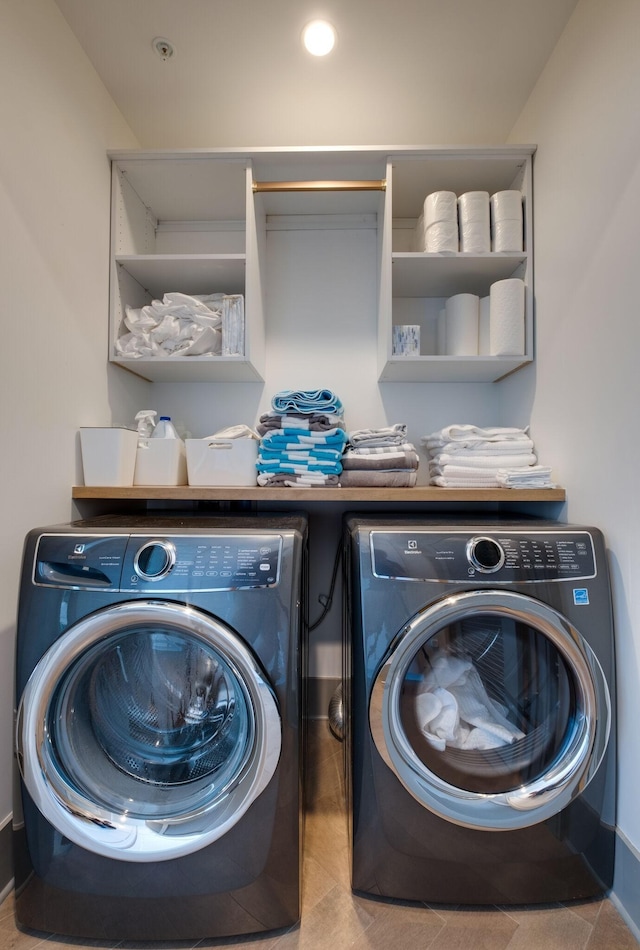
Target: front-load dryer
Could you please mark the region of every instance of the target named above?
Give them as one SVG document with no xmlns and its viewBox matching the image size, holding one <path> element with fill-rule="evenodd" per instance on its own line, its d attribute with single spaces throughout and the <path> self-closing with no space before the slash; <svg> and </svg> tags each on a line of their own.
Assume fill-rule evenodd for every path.
<svg viewBox="0 0 640 950">
<path fill-rule="evenodd" d="M 15 880 L 17 921 L 20 927 L 61 934 L 108 940 L 192 940 L 282 929 L 297 923 L 300 915 L 302 739 L 305 646 L 303 602 L 307 528 L 304 516 L 107 517 L 30 531 L 25 544 L 18 616 L 16 680 L 16 747 L 21 793 L 15 804 Z"/>
<path fill-rule="evenodd" d="M 345 519 L 345 658 L 344 701 L 346 782 L 350 827 L 352 887 L 357 892 L 391 898 L 453 904 L 521 904 L 585 898 L 605 892 L 612 885 L 615 813 L 615 715 L 613 626 L 606 556 L 602 535 L 596 528 L 539 521 L 440 523 L 422 518 L 366 518 L 353 515 Z"/>
</svg>

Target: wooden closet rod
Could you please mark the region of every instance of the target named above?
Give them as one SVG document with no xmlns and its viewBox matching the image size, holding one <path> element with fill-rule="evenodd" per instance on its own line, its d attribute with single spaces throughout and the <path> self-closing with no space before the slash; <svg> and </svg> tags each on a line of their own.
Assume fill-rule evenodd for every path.
<svg viewBox="0 0 640 950">
<path fill-rule="evenodd" d="M 291 192 L 314 191 L 386 191 L 386 180 L 354 180 L 330 181 L 254 181 L 252 186 L 255 193 L 268 192 Z"/>
</svg>

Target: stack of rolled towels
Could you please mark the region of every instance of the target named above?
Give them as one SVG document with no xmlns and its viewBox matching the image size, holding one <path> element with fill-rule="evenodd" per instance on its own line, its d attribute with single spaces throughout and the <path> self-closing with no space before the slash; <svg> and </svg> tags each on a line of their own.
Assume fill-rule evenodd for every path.
<svg viewBox="0 0 640 950">
<path fill-rule="evenodd" d="M 342 468 L 341 459 L 347 440 L 342 402 L 334 393 L 327 389 L 319 390 L 287 390 L 277 393 L 272 399 L 272 410 L 262 415 L 256 428 L 260 438 L 257 462 L 257 485 L 265 487 L 338 487 Z"/>
<path fill-rule="evenodd" d="M 430 484 L 440 487 L 459 488 L 519 488 L 553 488 L 550 467 L 539 465 L 528 428 L 504 427 L 483 428 L 470 424 L 453 424 L 420 439 L 428 455 Z"/>
<path fill-rule="evenodd" d="M 339 483 L 343 487 L 374 487 L 397 488 L 413 487 L 416 483 L 419 457 L 414 445 L 407 441 L 407 426 L 401 422 L 387 427 L 361 429 L 350 431 L 342 459 L 342 472 Z"/>
</svg>

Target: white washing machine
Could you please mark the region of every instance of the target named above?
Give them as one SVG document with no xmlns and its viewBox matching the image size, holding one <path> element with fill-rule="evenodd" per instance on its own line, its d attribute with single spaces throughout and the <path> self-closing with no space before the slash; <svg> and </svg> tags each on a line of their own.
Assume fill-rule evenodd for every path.
<svg viewBox="0 0 640 950">
<path fill-rule="evenodd" d="M 105 940 L 193 940 L 287 928 L 299 920 L 302 829 L 301 769 L 305 645 L 304 600 L 307 525 L 304 516 L 110 517 L 32 530 L 26 539 L 19 604 L 16 674 L 17 717 L 16 742 L 21 794 L 14 807 L 16 914 L 19 926 L 55 933 Z"/>
<path fill-rule="evenodd" d="M 612 886 L 615 830 L 615 685 L 613 625 L 606 553 L 602 533 L 592 527 L 537 521 L 436 521 L 420 517 L 370 518 L 353 515 L 345 520 L 345 743 L 353 889 L 368 895 L 451 904 L 515 904 L 563 901 L 601 894 Z"/>
</svg>

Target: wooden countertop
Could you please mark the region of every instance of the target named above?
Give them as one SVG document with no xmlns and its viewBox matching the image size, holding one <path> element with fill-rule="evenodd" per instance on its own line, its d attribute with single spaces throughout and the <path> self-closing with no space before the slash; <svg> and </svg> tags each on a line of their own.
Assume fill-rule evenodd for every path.
<svg viewBox="0 0 640 950">
<path fill-rule="evenodd" d="M 276 501 L 313 502 L 317 501 L 340 502 L 410 502 L 563 502 L 566 498 L 565 488 L 531 489 L 473 488 L 441 488 L 430 486 L 417 486 L 413 488 L 291 488 L 243 487 L 145 486 L 136 485 L 120 487 L 98 486 L 73 486 L 72 497 L 79 500 L 155 500 L 178 501 Z"/>
</svg>

